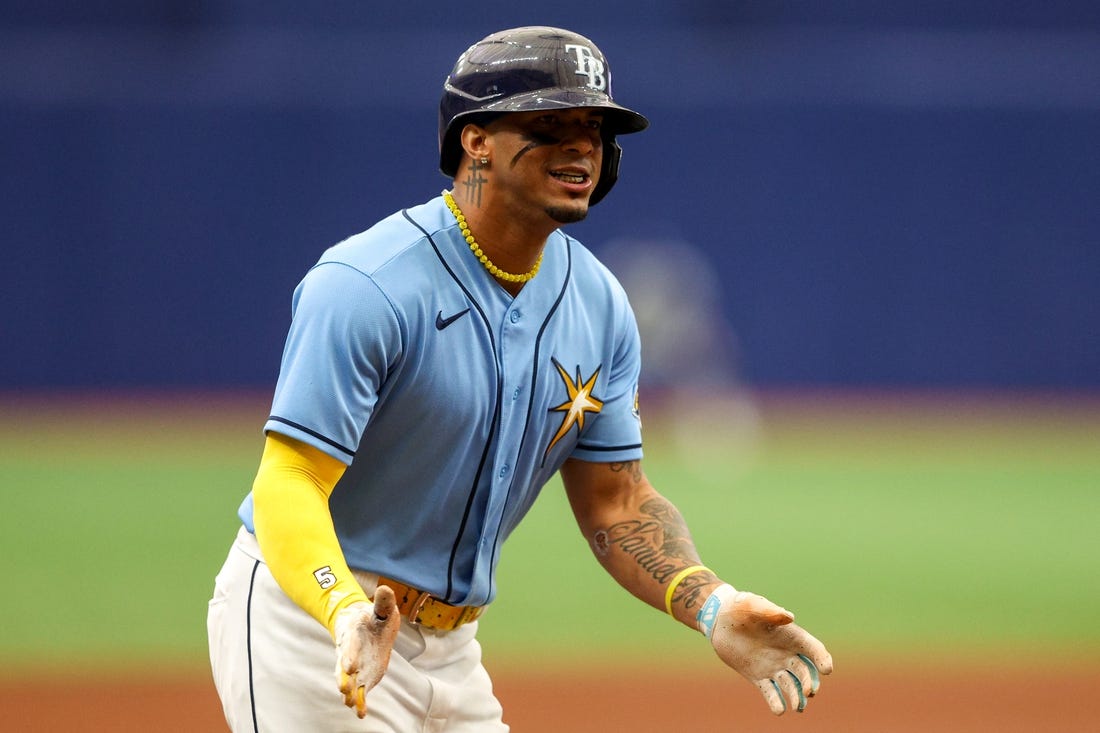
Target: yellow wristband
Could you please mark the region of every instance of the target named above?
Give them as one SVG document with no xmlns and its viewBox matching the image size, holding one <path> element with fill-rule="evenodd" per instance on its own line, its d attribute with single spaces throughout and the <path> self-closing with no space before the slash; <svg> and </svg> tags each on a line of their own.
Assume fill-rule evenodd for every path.
<svg viewBox="0 0 1100 733">
<path fill-rule="evenodd" d="M 673 617 L 672 602 L 674 593 L 679 584 L 687 577 L 692 574 L 703 571 L 712 572 L 710 569 L 702 565 L 692 565 L 678 572 L 670 582 L 666 590 L 665 603 L 666 612 Z"/>
</svg>

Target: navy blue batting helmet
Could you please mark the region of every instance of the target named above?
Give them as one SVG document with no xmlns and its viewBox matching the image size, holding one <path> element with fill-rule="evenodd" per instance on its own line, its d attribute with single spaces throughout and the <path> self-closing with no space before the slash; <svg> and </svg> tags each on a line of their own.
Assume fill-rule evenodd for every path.
<svg viewBox="0 0 1100 733">
<path fill-rule="evenodd" d="M 643 131 L 650 124 L 644 116 L 616 103 L 612 97 L 610 68 L 605 57 L 592 41 L 574 32 L 553 27 L 529 26 L 497 32 L 474 44 L 460 56 L 444 85 L 439 114 L 440 170 L 449 177 L 455 177 L 462 154 L 460 134 L 465 124 L 486 122 L 503 113 L 583 107 L 600 109 L 604 116 L 602 128 L 605 149 L 600 178 L 588 202 L 595 204 L 605 196 L 617 179 L 622 150 L 616 141 L 616 135 Z"/>
</svg>

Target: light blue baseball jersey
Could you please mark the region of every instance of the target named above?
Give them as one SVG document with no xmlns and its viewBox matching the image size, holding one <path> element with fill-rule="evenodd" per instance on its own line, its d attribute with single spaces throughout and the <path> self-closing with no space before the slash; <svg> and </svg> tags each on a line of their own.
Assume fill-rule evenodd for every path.
<svg viewBox="0 0 1100 733">
<path fill-rule="evenodd" d="M 513 300 L 470 252 L 441 196 L 422 205 L 401 211 L 326 251 L 294 291 L 292 320 L 270 416 L 264 428 L 306 442 L 349 465 L 329 500 L 336 532 L 349 565 L 399 580 L 458 605 L 485 605 L 495 597 L 494 575 L 502 543 L 530 508 L 540 490 L 568 457 L 599 462 L 631 461 L 642 457 L 637 395 L 641 353 L 636 322 L 622 287 L 580 242 L 557 230 L 548 238 L 541 270 Z M 240 517 L 253 530 L 251 493 L 241 506 Z"/>
</svg>

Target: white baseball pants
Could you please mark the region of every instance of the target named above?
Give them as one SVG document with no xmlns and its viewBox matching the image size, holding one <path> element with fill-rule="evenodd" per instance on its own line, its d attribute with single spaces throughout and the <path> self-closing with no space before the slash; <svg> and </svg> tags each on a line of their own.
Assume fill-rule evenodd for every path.
<svg viewBox="0 0 1100 733">
<path fill-rule="evenodd" d="M 367 696 L 367 717 L 361 721 L 344 703 L 335 680 L 336 651 L 328 631 L 286 596 L 269 573 L 254 536 L 242 527 L 217 578 L 208 613 L 208 637 L 213 676 L 229 726 L 236 733 L 504 733 L 510 729 L 502 721 L 502 709 L 481 660 L 481 648 L 475 637 L 478 623 L 472 622 L 449 632 L 435 632 L 403 621 L 385 677 Z"/>
</svg>

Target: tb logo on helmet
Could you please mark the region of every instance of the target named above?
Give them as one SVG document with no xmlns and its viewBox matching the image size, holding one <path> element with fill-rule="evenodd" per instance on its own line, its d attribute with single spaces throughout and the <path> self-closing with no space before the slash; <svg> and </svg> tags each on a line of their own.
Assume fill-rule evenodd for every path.
<svg viewBox="0 0 1100 733">
<path fill-rule="evenodd" d="M 603 61 L 594 54 L 591 49 L 586 46 L 575 44 L 564 44 L 565 53 L 574 52 L 577 58 L 577 75 L 588 76 L 588 87 L 602 91 L 607 89 L 607 81 L 604 74 L 605 68 Z"/>
</svg>

